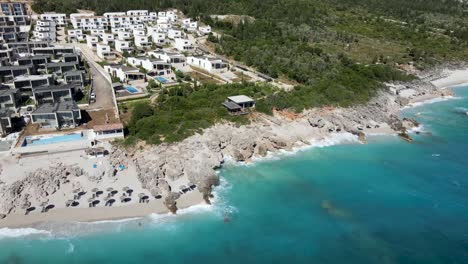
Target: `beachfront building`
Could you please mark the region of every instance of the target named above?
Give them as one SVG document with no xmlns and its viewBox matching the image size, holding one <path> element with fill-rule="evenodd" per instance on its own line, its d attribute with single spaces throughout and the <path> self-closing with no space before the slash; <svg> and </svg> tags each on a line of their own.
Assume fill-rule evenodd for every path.
<svg viewBox="0 0 468 264">
<path fill-rule="evenodd" d="M 152 76 L 156 76 L 167 75 L 171 74 L 171 67 L 170 63 L 167 63 L 167 62 L 160 59 L 151 59 L 147 57 L 129 57 L 128 59 L 127 57 L 127 62 L 131 65 L 135 67 L 142 67 L 147 71 L 148 75 Z"/>
<path fill-rule="evenodd" d="M 124 138 L 124 128 L 122 123 L 113 123 L 115 124 L 98 125 L 93 127 L 94 137 L 97 140 L 110 140 L 120 138 Z"/>
<path fill-rule="evenodd" d="M 111 49 L 109 45 L 99 44 L 98 43 L 96 48 L 97 50 L 97 56 L 102 59 L 106 60 L 115 59 L 116 57 L 115 53 L 111 51 Z"/>
<path fill-rule="evenodd" d="M 255 100 L 247 96 L 243 95 L 238 95 L 236 96 L 232 96 L 227 98 L 227 99 L 223 104 L 224 107 L 228 110 L 230 114 L 234 115 L 238 115 L 247 114 L 249 109 L 254 108 L 256 103 Z"/>
<path fill-rule="evenodd" d="M 59 102 L 72 101 L 75 93 L 75 85 L 71 84 L 66 85 L 61 85 L 41 86 L 33 89 L 33 97 L 37 106 L 42 104 Z"/>
<path fill-rule="evenodd" d="M 80 125 L 81 116 L 81 112 L 77 105 L 74 101 L 63 101 L 65 102 L 46 103 L 38 106 L 36 110 L 30 114 L 32 124 L 39 124 L 41 128 L 48 129 L 72 128 Z"/>
<path fill-rule="evenodd" d="M 56 23 L 56 25 L 62 27 L 62 26 L 66 26 L 66 14 L 62 13 L 58 13 L 50 12 L 49 13 L 45 13 L 40 15 L 40 19 L 43 20 L 52 21 Z"/>
<path fill-rule="evenodd" d="M 103 67 L 112 77 L 117 78 L 122 82 L 126 82 L 138 80 L 142 80 L 145 78 L 145 74 L 140 72 L 138 68 L 130 67 L 123 65 L 107 65 Z"/>
<path fill-rule="evenodd" d="M 175 43 L 174 45 L 176 49 L 182 52 L 186 52 L 193 51 L 195 47 L 191 44 L 189 40 L 184 38 L 176 38 L 174 39 Z"/>
<path fill-rule="evenodd" d="M 197 67 L 212 73 L 222 73 L 226 72 L 229 64 L 220 59 L 215 57 L 203 55 L 204 56 L 191 56 L 187 57 L 187 63 L 192 66 Z"/>
</svg>

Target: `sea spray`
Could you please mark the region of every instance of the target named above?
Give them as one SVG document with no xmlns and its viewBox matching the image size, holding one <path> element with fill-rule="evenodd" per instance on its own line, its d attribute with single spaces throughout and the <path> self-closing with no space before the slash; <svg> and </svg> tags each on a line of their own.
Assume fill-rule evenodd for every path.
<svg viewBox="0 0 468 264">
<path fill-rule="evenodd" d="M 1 228 L 0 231 L 0 239 L 9 238 L 30 237 L 38 237 L 42 236 L 49 237 L 51 236 L 51 232 L 46 230 L 42 230 L 33 228 Z"/>
</svg>

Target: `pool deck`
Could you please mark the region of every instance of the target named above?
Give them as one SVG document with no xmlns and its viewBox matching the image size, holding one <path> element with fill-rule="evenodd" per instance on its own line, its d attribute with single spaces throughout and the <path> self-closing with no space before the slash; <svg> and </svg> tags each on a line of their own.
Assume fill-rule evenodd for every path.
<svg viewBox="0 0 468 264">
<path fill-rule="evenodd" d="M 50 153 L 55 153 L 86 149 L 90 147 L 91 140 L 89 137 L 90 130 L 85 130 L 83 138 L 76 140 L 59 142 L 55 143 L 45 144 L 39 145 L 21 146 L 24 138 L 20 139 L 16 147 L 12 149 L 12 154 L 23 155 L 28 155 Z M 67 132 L 62 135 L 68 134 Z"/>
</svg>

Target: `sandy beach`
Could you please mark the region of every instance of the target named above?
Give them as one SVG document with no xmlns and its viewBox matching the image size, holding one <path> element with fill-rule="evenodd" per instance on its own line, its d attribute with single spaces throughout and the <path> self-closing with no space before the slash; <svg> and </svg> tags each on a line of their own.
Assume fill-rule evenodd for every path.
<svg viewBox="0 0 468 264">
<path fill-rule="evenodd" d="M 203 134 L 197 134 L 179 143 L 166 146 L 150 146 L 131 154 L 118 151 L 106 142 L 103 146 L 110 150 L 114 149 L 109 156 L 94 158 L 86 157 L 83 150 L 19 158 L 7 152 L 0 153 L 0 190 L 3 196 L 0 202 L 2 213 L 7 215 L 4 219 L 0 219 L 0 228 L 6 227 L 13 228 L 34 226 L 40 223 L 67 222 L 87 222 L 142 217 L 155 213 L 160 214 L 169 214 L 168 205 L 164 203 L 166 197 L 174 196 L 174 203 L 178 209 L 185 208 L 204 203 L 217 177 L 215 172 L 226 160 L 231 159 L 237 162 L 249 162 L 273 153 L 316 144 L 320 145 L 329 139 L 332 144 L 339 144 L 340 140 L 332 141 L 334 136 L 347 134 L 365 142 L 365 135 L 386 135 L 402 133 L 394 127 L 405 127 L 408 121 L 395 120 L 393 116 L 405 106 L 410 107 L 414 104 L 452 95 L 448 87 L 468 83 L 468 70 L 457 70 L 443 78 L 432 81 L 428 87 L 408 88 L 403 85 L 392 87 L 400 92 L 385 94 L 369 105 L 350 109 L 311 109 L 300 115 L 278 113 L 274 117 L 265 116 L 252 116 L 252 124 L 240 127 L 233 127 L 229 124 L 219 124 L 205 130 Z M 109 192 L 109 187 L 118 192 L 115 197 L 116 202 L 110 207 L 105 205 L 105 197 Z M 117 198 L 125 193 L 124 188 L 132 189 L 131 201 L 124 203 Z M 149 197 L 149 203 L 139 203 L 138 197 L 143 194 Z M 197 188 L 186 192 L 181 192 L 182 188 L 197 183 Z M 76 206 L 66 207 L 67 200 L 74 200 L 79 202 Z M 102 191 L 102 196 L 96 198 L 92 195 L 95 188 Z M 41 213 L 42 205 L 54 205 L 49 211 Z M 88 206 L 92 199 L 99 200 L 95 207 Z M 408 101 L 402 105 L 394 102 L 403 99 Z M 81 198 L 75 199 L 78 191 L 84 193 Z M 155 200 L 155 193 L 161 194 L 160 198 Z M 116 170 L 120 165 L 124 165 L 125 169 Z M 27 208 L 35 208 L 25 215 Z"/>
</svg>

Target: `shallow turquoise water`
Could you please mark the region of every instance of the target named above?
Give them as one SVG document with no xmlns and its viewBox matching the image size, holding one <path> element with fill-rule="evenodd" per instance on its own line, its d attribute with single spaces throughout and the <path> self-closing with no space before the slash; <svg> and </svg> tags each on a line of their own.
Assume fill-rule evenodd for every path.
<svg viewBox="0 0 468 264">
<path fill-rule="evenodd" d="M 351 144 L 309 149 L 291 156 L 285 156 L 278 160 L 264 161 L 246 166 L 227 165 L 221 172 L 224 184 L 217 190 L 218 198 L 214 207 L 203 207 L 176 217 L 156 217 L 119 223 L 77 224 L 55 227 L 53 234 L 0 239 L 0 262 L 25 263 L 284 263 L 468 263 L 468 117 L 461 108 L 468 109 L 468 89 L 457 89 L 457 99 L 405 110 L 404 115 L 415 116 L 424 124 L 424 130 L 433 133 L 416 135 L 414 144 L 406 143 L 396 137 L 374 137 L 368 145 Z"/>
</svg>

